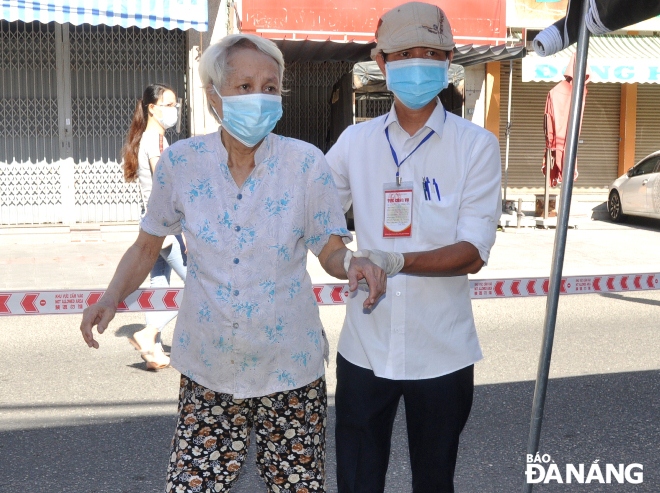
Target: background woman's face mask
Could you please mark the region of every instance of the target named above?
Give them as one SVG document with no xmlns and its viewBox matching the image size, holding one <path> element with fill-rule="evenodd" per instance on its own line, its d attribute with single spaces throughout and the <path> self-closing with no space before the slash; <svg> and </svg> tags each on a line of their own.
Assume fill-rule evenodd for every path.
<svg viewBox="0 0 660 493">
<path fill-rule="evenodd" d="M 413 109 L 419 109 L 425 106 L 444 89 L 448 87 L 448 74 L 449 60 L 444 61 L 418 58 L 386 62 L 386 76 L 387 86 L 406 107 Z"/>
<path fill-rule="evenodd" d="M 253 147 L 257 144 L 272 131 L 282 115 L 282 99 L 280 95 L 256 94 L 229 96 L 221 96 L 218 90 L 213 86 L 214 90 L 222 100 L 222 106 L 223 118 L 216 114 L 224 129 L 241 143 L 248 147 Z"/>
<path fill-rule="evenodd" d="M 178 118 L 178 111 L 177 107 L 169 106 L 165 106 L 157 105 L 161 112 L 161 117 L 159 118 L 154 115 L 156 119 L 165 130 L 172 127 L 177 124 Z"/>
</svg>

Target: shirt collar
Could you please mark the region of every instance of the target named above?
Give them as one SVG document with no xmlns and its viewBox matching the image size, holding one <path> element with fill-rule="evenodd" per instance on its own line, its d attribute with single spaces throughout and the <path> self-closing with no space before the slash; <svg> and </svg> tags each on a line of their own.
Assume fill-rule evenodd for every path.
<svg viewBox="0 0 660 493">
<path fill-rule="evenodd" d="M 275 141 L 273 140 L 278 137 L 272 133 L 268 133 L 257 149 L 254 156 L 255 168 L 261 163 L 270 157 L 272 153 L 272 148 Z M 228 161 L 228 152 L 223 143 L 221 137 L 221 127 L 218 127 L 217 134 L 218 138 L 217 140 L 222 158 Z"/>
<path fill-rule="evenodd" d="M 433 112 L 425 124 L 416 135 L 424 131 L 424 128 L 428 128 L 432 130 L 440 137 L 442 137 L 443 130 L 446 117 L 446 111 L 439 99 L 436 97 L 437 104 Z M 395 123 L 401 128 L 399 122 L 394 103 L 392 105 L 391 109 L 386 117 L 383 124 L 383 131 L 392 124 Z"/>
</svg>

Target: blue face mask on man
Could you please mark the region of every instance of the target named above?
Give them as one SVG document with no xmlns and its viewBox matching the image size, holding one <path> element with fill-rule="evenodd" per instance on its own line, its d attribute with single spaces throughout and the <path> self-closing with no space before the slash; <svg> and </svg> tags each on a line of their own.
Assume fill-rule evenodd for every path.
<svg viewBox="0 0 660 493">
<path fill-rule="evenodd" d="M 445 61 L 417 58 L 386 62 L 386 76 L 387 86 L 404 105 L 411 109 L 419 109 L 425 106 L 437 96 L 439 92 L 448 87 L 448 77 L 449 59 Z"/>
<path fill-rule="evenodd" d="M 220 119 L 216 111 L 216 115 L 221 121 L 222 127 L 232 136 L 247 147 L 253 147 L 272 131 L 282 115 L 282 99 L 280 95 L 256 94 L 229 96 L 221 96 L 214 85 L 214 89 L 222 101 L 223 117 Z"/>
</svg>

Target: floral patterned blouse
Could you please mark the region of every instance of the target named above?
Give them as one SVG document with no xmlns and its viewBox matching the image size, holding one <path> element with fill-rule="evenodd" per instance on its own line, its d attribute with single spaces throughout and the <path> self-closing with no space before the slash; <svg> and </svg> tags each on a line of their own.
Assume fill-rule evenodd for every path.
<svg viewBox="0 0 660 493">
<path fill-rule="evenodd" d="M 162 236 L 183 232 L 187 240 L 188 258 L 186 286 L 175 329 L 170 363 L 185 376 L 215 391 L 233 394 L 235 398 L 257 397 L 303 386 L 322 376 L 328 347 L 306 266 L 307 250 L 319 255 L 331 235 L 341 236 L 347 242 L 351 240 L 330 170 L 321 151 L 305 142 L 269 134 L 256 151 L 254 169 L 241 188 L 237 186 L 227 166 L 228 156 L 218 132 L 176 142 L 164 152 L 157 166 L 147 211 L 140 228 L 151 235 Z"/>
</svg>

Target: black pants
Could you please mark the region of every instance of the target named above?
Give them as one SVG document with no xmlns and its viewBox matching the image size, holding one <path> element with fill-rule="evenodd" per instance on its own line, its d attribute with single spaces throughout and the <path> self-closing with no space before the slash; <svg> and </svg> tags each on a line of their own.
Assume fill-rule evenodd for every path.
<svg viewBox="0 0 660 493">
<path fill-rule="evenodd" d="M 435 378 L 419 380 L 393 380 L 376 377 L 372 371 L 352 364 L 338 354 L 337 367 L 336 412 L 337 416 L 336 437 L 338 493 L 383 493 L 390 452 L 392 431 L 400 396 L 404 397 L 413 487 L 413 493 L 454 493 L 453 479 L 460 435 L 471 410 L 474 386 L 472 365 L 450 374 Z"/>
</svg>

